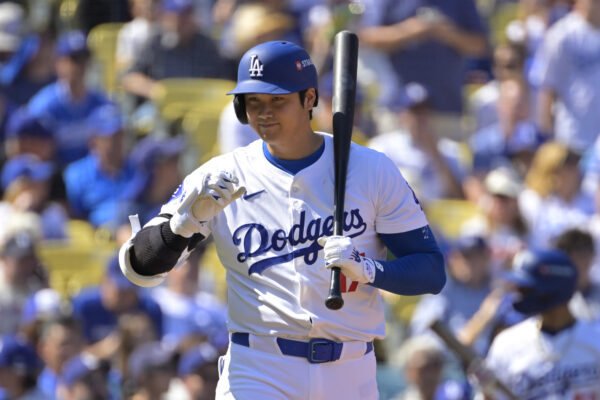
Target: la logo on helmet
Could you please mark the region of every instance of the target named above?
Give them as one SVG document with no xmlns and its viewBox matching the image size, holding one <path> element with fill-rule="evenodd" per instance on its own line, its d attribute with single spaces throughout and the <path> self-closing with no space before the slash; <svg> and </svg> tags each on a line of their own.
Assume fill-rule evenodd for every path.
<svg viewBox="0 0 600 400">
<path fill-rule="evenodd" d="M 257 55 L 251 55 L 250 66 L 249 71 L 250 73 L 250 77 L 262 77 L 263 75 L 262 70 L 263 72 L 263 65 L 261 61 L 259 60 Z"/>
</svg>

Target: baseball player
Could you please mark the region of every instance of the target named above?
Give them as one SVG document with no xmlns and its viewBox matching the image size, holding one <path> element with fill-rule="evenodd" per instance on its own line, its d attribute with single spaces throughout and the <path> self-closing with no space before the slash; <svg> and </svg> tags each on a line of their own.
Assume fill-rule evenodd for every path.
<svg viewBox="0 0 600 400">
<path fill-rule="evenodd" d="M 182 261 L 199 241 L 212 234 L 221 261 L 227 271 L 228 293 L 228 326 L 231 340 L 227 354 L 221 359 L 217 399 L 377 399 L 373 339 L 384 338 L 385 326 L 382 301 L 378 289 L 408 295 L 440 292 L 445 282 L 443 258 L 416 197 L 392 162 L 381 153 L 352 144 L 348 169 L 343 236 L 333 236 L 333 192 L 334 182 L 332 136 L 311 130 L 311 113 L 318 101 L 316 69 L 306 51 L 291 42 L 264 42 L 249 50 L 240 60 L 237 85 L 233 91 L 235 111 L 239 120 L 250 125 L 260 138 L 249 145 L 212 159 L 187 176 L 170 201 L 162 207 L 161 213 L 121 247 L 120 256 L 121 270 L 131 281 L 143 286 L 153 286 L 162 282 L 167 272 Z M 337 311 L 327 309 L 324 303 L 328 291 L 331 265 L 341 266 L 345 307 Z M 398 259 L 386 262 L 386 246 Z"/>
<path fill-rule="evenodd" d="M 600 399 L 600 329 L 589 322 L 575 319 L 569 310 L 568 303 L 576 289 L 577 273 L 575 266 L 562 251 L 555 250 L 551 251 L 526 252 L 516 255 L 514 270 L 508 275 L 508 280 L 514 283 L 519 294 L 512 306 L 518 311 L 531 317 L 524 321 L 500 333 L 493 342 L 485 363 L 513 392 L 521 400 L 583 400 Z"/>
</svg>

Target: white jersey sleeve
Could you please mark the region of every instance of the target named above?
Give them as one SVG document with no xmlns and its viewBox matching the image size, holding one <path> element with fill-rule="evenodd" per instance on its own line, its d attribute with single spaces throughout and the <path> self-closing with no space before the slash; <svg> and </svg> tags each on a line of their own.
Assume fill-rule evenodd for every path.
<svg viewBox="0 0 600 400">
<path fill-rule="evenodd" d="M 386 156 L 382 154 L 379 158 L 379 164 L 375 170 L 376 174 L 374 178 L 375 185 L 374 190 L 377 196 L 374 199 L 377 216 L 375 222 L 377 233 L 398 233 L 410 231 L 427 225 L 427 221 L 422 209 L 415 194 L 393 162 Z"/>
</svg>

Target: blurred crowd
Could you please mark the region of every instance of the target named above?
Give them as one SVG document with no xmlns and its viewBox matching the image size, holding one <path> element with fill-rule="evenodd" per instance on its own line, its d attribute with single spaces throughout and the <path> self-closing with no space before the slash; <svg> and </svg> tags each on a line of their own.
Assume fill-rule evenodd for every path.
<svg viewBox="0 0 600 400">
<path fill-rule="evenodd" d="M 158 103 L 165 93 L 165 78 L 236 80 L 237 61 L 248 48 L 267 40 L 288 40 L 306 47 L 320 74 L 319 103 L 313 117 L 313 129 L 331 133 L 333 36 L 343 28 L 358 33 L 360 45 L 354 139 L 389 156 L 413 188 L 445 253 L 448 283 L 440 295 L 409 298 L 384 295 L 388 311 L 388 339 L 376 344 L 381 399 L 471 399 L 477 394 L 461 365 L 428 332 L 433 320 L 443 320 L 461 341 L 484 358 L 497 332 L 526 318 L 511 308 L 509 288 L 502 276 L 512 267 L 514 256 L 524 250 L 560 249 L 568 254 L 578 271 L 577 291 L 567 305 L 577 320 L 600 321 L 600 166 L 600 0 L 17 0 L 0 2 L 0 217 L 0 399 L 213 399 L 219 358 L 228 346 L 226 299 L 215 285 L 222 281 L 203 266 L 211 243 L 203 243 L 185 265 L 169 274 L 165 285 L 148 290 L 133 286 L 122 276 L 114 255 L 104 259 L 100 284 L 66 292 L 52 285 L 52 270 L 46 266 L 40 248 L 77 240 L 70 225 L 78 220 L 107 235 L 115 250 L 131 234 L 128 215 L 138 213 L 143 224 L 153 217 L 190 172 L 207 156 L 193 150 L 191 133 L 178 121 L 165 118 Z M 258 139 L 248 125 L 240 125 L 230 104 L 211 117 L 218 121 L 217 132 L 193 132 L 217 137 L 218 152 L 227 152 Z M 101 74 L 99 54 L 88 38 L 109 24 L 119 26 L 111 62 L 116 74 L 116 87 L 109 87 Z M 62 266 L 78 270 L 80 264 Z"/>
</svg>

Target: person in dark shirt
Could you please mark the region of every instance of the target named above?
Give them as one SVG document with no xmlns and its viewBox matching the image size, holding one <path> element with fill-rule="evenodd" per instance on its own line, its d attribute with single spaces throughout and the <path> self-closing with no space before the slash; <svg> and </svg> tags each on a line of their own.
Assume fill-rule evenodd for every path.
<svg viewBox="0 0 600 400">
<path fill-rule="evenodd" d="M 201 32 L 194 19 L 193 12 L 194 4 L 192 0 L 163 0 L 160 7 L 160 32 L 150 39 L 133 65 L 124 75 L 122 79 L 123 86 L 127 92 L 150 100 L 156 96 L 158 87 L 157 81 L 167 78 L 234 78 L 234 68 L 220 55 L 216 45 L 210 38 Z"/>
</svg>

